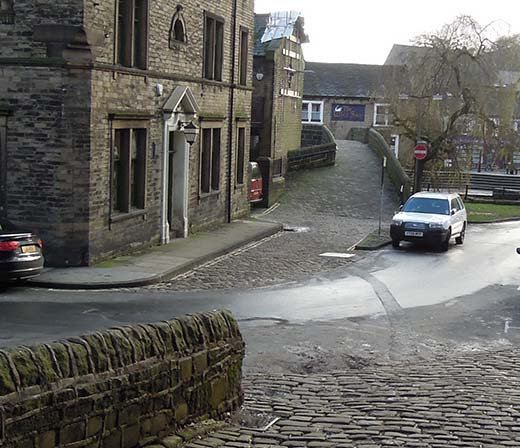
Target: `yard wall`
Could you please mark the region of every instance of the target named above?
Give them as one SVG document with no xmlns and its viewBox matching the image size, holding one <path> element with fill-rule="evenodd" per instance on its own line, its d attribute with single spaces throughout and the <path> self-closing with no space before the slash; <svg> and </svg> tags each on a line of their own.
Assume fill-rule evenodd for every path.
<svg viewBox="0 0 520 448">
<path fill-rule="evenodd" d="M 386 170 L 402 200 L 400 201 L 406 201 L 409 196 L 410 196 L 412 187 L 412 182 L 393 152 L 390 148 L 381 134 L 374 129 L 370 129 L 368 133 L 368 145 L 382 158 L 387 157 L 387 163 Z"/>
<path fill-rule="evenodd" d="M 304 124 L 302 129 L 301 148 L 297 150 L 289 151 L 288 156 L 288 170 L 290 171 L 334 165 L 336 156 L 337 146 L 335 139 L 330 130 L 324 125 Z"/>
<path fill-rule="evenodd" d="M 31 347 L 20 347 L 0 352 L 0 448 L 75 448 L 84 447 L 131 448 L 152 442 L 168 434 L 178 426 L 201 418 L 218 417 L 237 408 L 242 403 L 241 369 L 244 352 L 244 345 L 237 323 L 230 313 L 223 311 L 187 316 L 154 325 L 139 325 L 113 329 L 89 335 Z"/>
</svg>

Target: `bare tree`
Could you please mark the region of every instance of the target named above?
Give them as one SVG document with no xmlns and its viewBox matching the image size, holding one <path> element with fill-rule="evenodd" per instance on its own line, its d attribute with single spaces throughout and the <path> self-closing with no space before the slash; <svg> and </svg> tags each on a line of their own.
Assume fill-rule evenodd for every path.
<svg viewBox="0 0 520 448">
<path fill-rule="evenodd" d="M 502 156 L 513 150 L 513 121 L 517 106 L 520 71 L 520 36 L 498 36 L 494 24 L 482 26 L 469 16 L 459 16 L 453 22 L 442 27 L 440 31 L 419 36 L 409 49 L 405 65 L 400 72 L 388 71 L 393 75 L 385 80 L 385 95 L 389 101 L 396 120 L 405 135 L 413 141 L 427 140 L 431 148 L 425 162 L 432 168 L 444 166 L 444 160 L 451 159 L 455 168 L 466 169 L 473 155 L 461 150 L 461 136 L 466 136 L 469 142 L 483 142 L 483 148 L 497 147 Z M 418 163 L 416 167 L 417 187 L 421 176 L 424 163 Z"/>
</svg>

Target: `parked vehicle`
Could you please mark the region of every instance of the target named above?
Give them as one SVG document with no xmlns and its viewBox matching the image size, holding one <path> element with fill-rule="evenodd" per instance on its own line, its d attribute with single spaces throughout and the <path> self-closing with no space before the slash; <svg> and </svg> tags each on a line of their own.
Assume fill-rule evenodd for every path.
<svg viewBox="0 0 520 448">
<path fill-rule="evenodd" d="M 30 278 L 39 275 L 43 268 L 44 260 L 42 252 L 43 245 L 42 241 L 38 236 L 31 232 L 20 228 L 8 221 L 0 218 L 0 281 L 19 280 Z"/>
<path fill-rule="evenodd" d="M 463 244 L 467 225 L 467 213 L 462 200 L 458 194 L 452 193 L 420 192 L 411 196 L 398 213 L 394 216 L 390 229 L 393 248 L 399 248 L 400 241 L 423 242 L 437 246 L 443 251 L 448 251 L 450 239 L 455 237 L 457 244 Z"/>
<path fill-rule="evenodd" d="M 250 162 L 251 174 L 251 179 L 250 202 L 255 203 L 262 201 L 263 197 L 263 183 L 262 174 L 259 166 L 257 162 Z"/>
</svg>

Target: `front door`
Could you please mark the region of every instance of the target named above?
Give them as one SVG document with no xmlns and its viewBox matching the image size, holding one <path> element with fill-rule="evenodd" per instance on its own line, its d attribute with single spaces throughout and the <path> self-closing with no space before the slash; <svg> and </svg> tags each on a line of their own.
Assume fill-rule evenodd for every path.
<svg viewBox="0 0 520 448">
<path fill-rule="evenodd" d="M 179 131 L 168 131 L 167 160 L 167 220 L 169 228 L 170 238 L 181 238 L 187 236 L 187 176 L 186 169 L 187 153 L 186 142 L 183 133 Z"/>
</svg>

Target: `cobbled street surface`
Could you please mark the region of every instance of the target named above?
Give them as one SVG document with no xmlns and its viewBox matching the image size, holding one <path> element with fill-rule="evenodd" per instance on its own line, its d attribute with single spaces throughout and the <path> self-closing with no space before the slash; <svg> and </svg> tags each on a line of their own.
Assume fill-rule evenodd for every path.
<svg viewBox="0 0 520 448">
<path fill-rule="evenodd" d="M 291 282 L 303 277 L 335 270 L 350 263 L 344 259 L 321 257 L 323 252 L 345 252 L 372 231 L 377 230 L 379 222 L 380 202 L 381 162 L 375 152 L 366 145 L 352 141 L 339 141 L 335 166 L 293 173 L 288 176 L 285 193 L 278 207 L 260 219 L 283 223 L 289 230 L 221 257 L 167 282 L 149 288 L 174 291 L 262 287 Z M 387 223 L 398 206 L 398 196 L 388 178 L 385 183 L 383 217 Z"/>
<path fill-rule="evenodd" d="M 241 424 L 213 433 L 209 437 L 187 444 L 190 448 L 213 447 L 245 448 L 250 447 L 266 448 L 279 446 L 316 448 L 333 447 L 501 447 L 520 446 L 520 351 L 508 351 L 474 354 L 459 358 L 450 358 L 422 363 L 410 363 L 386 364 L 357 370 L 315 375 L 249 375 L 245 380 L 246 399 Z M 266 430 L 270 420 L 267 416 L 280 418 Z"/>
</svg>

